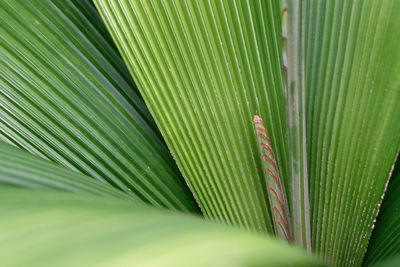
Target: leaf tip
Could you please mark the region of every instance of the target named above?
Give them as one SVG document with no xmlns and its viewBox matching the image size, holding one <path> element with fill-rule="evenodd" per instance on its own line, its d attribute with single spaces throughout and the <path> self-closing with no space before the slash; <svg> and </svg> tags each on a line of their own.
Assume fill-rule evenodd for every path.
<svg viewBox="0 0 400 267">
<path fill-rule="evenodd" d="M 256 123 L 258 124 L 263 123 L 263 120 L 257 115 L 255 115 L 253 120 L 255 124 Z"/>
</svg>

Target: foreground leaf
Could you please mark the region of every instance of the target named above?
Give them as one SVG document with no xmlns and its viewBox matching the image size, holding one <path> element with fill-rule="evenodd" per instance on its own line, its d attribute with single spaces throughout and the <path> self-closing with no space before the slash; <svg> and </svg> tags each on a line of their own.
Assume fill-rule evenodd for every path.
<svg viewBox="0 0 400 267">
<path fill-rule="evenodd" d="M 12 185 L 29 188 L 38 189 L 44 189 L 60 191 L 65 191 L 88 194 L 100 195 L 106 197 L 118 198 L 133 201 L 139 201 L 135 195 L 131 193 L 125 193 L 110 186 L 102 183 L 80 173 L 74 172 L 56 164 L 30 154 L 29 153 L 2 142 L 0 142 L 0 187 L 6 185 Z"/>
<path fill-rule="evenodd" d="M 48 0 L 22 1 L 5 0 L 0 2 L 0 138 L 11 144 L 107 183 L 126 192 L 132 192 L 143 200 L 152 204 L 182 210 L 196 210 L 196 206 L 179 173 L 148 111 L 138 93 L 129 74 L 111 42 L 109 36 L 103 36 L 106 30 L 90 1 L 52 1 Z"/>
<path fill-rule="evenodd" d="M 195 216 L 183 215 L 142 205 L 90 196 L 80 196 L 69 193 L 62 193 L 7 189 L 1 188 L 0 193 L 0 228 L 3 232 L 0 236 L 0 254 L 2 265 L 11 266 L 169 266 L 314 266 L 319 264 L 301 251 L 272 239 L 268 239 L 246 232 L 202 220 Z"/>
<path fill-rule="evenodd" d="M 278 1 L 250 1 L 234 0 L 212 1 L 155 1 L 147 0 L 137 1 L 95 0 L 96 4 L 139 88 L 186 180 L 205 214 L 211 217 L 221 219 L 243 227 L 272 232 L 272 227 L 267 202 L 267 191 L 251 118 L 258 112 L 265 120 L 276 155 L 281 177 L 287 178 L 287 126 L 282 84 L 280 44 L 280 13 Z"/>
<path fill-rule="evenodd" d="M 306 2 L 306 79 L 307 133 L 309 164 L 312 241 L 314 250 L 333 266 L 359 266 L 363 258 L 390 172 L 400 145 L 400 121 L 397 116 L 400 112 L 400 23 L 400 0 L 327 1 L 310 0 Z"/>
</svg>

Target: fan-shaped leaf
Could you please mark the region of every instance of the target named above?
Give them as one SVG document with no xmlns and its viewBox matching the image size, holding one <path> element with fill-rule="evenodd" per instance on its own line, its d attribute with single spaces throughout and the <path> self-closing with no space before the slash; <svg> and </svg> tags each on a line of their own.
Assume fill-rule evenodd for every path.
<svg viewBox="0 0 400 267">
<path fill-rule="evenodd" d="M 100 195 L 107 197 L 114 197 L 132 201 L 140 201 L 134 194 L 122 192 L 108 185 L 95 180 L 80 173 L 74 172 L 56 164 L 32 155 L 25 151 L 16 148 L 5 143 L 0 142 L 0 184 L 14 185 L 27 188 L 44 189 L 66 191 Z"/>
<path fill-rule="evenodd" d="M 287 123 L 282 84 L 280 42 L 280 13 L 278 1 L 250 1 L 234 0 L 212 1 L 110 1 L 96 0 L 96 4 L 114 39 L 163 135 L 187 181 L 202 209 L 208 216 L 223 219 L 237 225 L 258 230 L 273 231 L 267 205 L 267 192 L 252 122 L 257 110 L 264 119 L 274 147 L 281 176 L 287 179 Z"/>
<path fill-rule="evenodd" d="M 366 248 L 391 169 L 400 146 L 400 121 L 397 116 L 400 112 L 400 0 L 328 1 L 308 0 L 306 4 L 306 80 L 307 132 L 309 165 L 312 232 L 312 243 L 315 251 L 323 255 L 325 260 L 336 266 L 360 265 Z"/>
<path fill-rule="evenodd" d="M 135 88 L 134 84 L 110 40 L 109 36 L 105 36 L 105 29 L 93 5 L 88 1 L 17 1 L 8 0 L 0 2 L 0 138 L 14 145 L 105 182 L 127 192 L 131 191 L 142 199 L 155 205 L 184 210 L 196 210 L 196 206 L 179 173 L 147 109 Z"/>
</svg>

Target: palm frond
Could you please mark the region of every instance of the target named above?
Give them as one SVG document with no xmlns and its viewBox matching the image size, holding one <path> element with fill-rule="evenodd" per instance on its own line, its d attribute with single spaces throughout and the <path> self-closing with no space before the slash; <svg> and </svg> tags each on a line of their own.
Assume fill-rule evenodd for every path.
<svg viewBox="0 0 400 267">
<path fill-rule="evenodd" d="M 38 157 L 0 141 L 0 186 L 7 185 L 12 185 L 26 188 L 46 190 L 65 191 L 77 193 L 100 195 L 104 197 L 118 198 L 132 201 L 141 202 L 140 199 L 130 192 L 125 193 L 110 186 L 102 183 L 92 178 L 65 168 L 54 163 Z"/>
<path fill-rule="evenodd" d="M 104 37 L 106 30 L 93 5 L 88 1 L 17 1 L 7 0 L 0 3 L 0 106 L 0 138 L 11 144 L 85 174 L 127 192 L 132 192 L 144 201 L 160 206 L 189 211 L 196 211 L 197 207 L 166 147 L 158 130 L 114 46 L 109 36 Z"/>
<path fill-rule="evenodd" d="M 267 190 L 262 170 L 257 143 L 253 130 L 252 119 L 257 111 L 264 119 L 275 151 L 281 177 L 288 178 L 287 154 L 288 148 L 286 139 L 287 125 L 281 70 L 280 13 L 278 1 L 247 1 L 235 0 L 213 1 L 107 1 L 97 0 L 95 4 L 112 35 L 169 147 L 203 212 L 210 217 L 226 221 L 242 227 L 273 232 L 267 204 Z"/>
<path fill-rule="evenodd" d="M 306 74 L 305 81 L 306 87 L 307 127 L 312 235 L 313 248 L 330 264 L 340 266 L 360 265 L 364 256 L 372 229 L 391 169 L 400 146 L 400 121 L 397 116 L 400 112 L 400 24 L 398 20 L 400 13 L 400 1 L 395 0 L 335 1 L 313 1 L 306 1 Z"/>
</svg>

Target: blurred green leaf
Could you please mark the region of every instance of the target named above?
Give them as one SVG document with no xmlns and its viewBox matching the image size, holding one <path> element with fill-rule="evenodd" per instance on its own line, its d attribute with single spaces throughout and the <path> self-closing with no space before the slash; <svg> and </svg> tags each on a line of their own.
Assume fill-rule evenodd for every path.
<svg viewBox="0 0 400 267">
<path fill-rule="evenodd" d="M 205 221 L 196 216 L 184 215 L 150 207 L 146 205 L 127 203 L 122 201 L 91 196 L 75 195 L 70 193 L 20 190 L 0 188 L 0 212 L 1 216 L 0 255 L 2 265 L 7 266 L 320 266 L 318 262 L 303 252 L 278 241 L 228 227 Z"/>
</svg>

